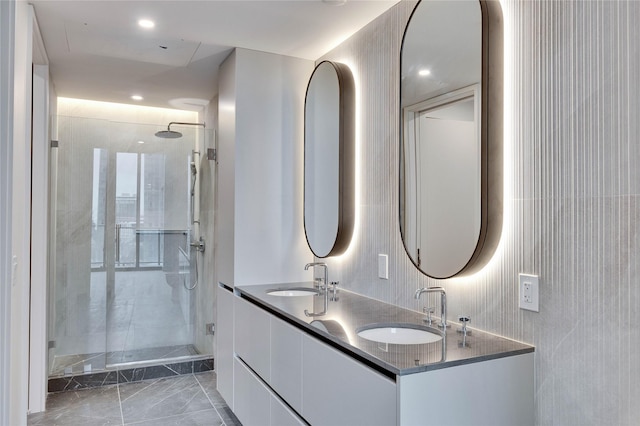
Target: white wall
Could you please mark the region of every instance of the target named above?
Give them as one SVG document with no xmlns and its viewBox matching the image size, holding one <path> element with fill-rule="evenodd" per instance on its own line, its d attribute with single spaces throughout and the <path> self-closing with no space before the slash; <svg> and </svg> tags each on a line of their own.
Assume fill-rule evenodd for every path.
<svg viewBox="0 0 640 426">
<path fill-rule="evenodd" d="M 330 269 L 341 268 L 343 287 L 385 301 L 420 311 L 421 305 L 411 297 L 418 287 L 441 285 L 447 289 L 451 320 L 461 313 L 471 316 L 473 326 L 535 345 L 536 424 L 589 425 L 632 425 L 640 419 L 640 365 L 637 361 L 640 326 L 636 318 L 640 301 L 640 56 L 640 1 L 553 2 L 506 0 L 502 2 L 505 26 L 505 218 L 502 242 L 491 262 L 479 273 L 465 279 L 431 280 L 417 271 L 404 251 L 398 226 L 399 110 L 399 63 L 402 34 L 415 2 L 403 1 L 322 58 L 346 62 L 354 74 L 358 91 L 359 197 L 360 224 L 349 252 L 331 262 Z M 540 274 L 540 313 L 518 310 L 518 276 L 518 272 Z M 377 253 L 389 253 L 389 281 L 377 279 Z"/>
<path fill-rule="evenodd" d="M 11 336 L 10 331 L 12 311 L 11 306 L 11 286 L 12 222 L 11 212 L 12 198 L 13 148 L 12 144 L 13 130 L 13 84 L 14 48 L 13 43 L 15 11 L 15 1 L 0 1 L 0 92 L 4 95 L 0 96 L 0 424 L 9 424 L 10 420 L 11 394 L 11 376 L 9 372 L 11 368 Z"/>
<path fill-rule="evenodd" d="M 48 350 L 47 341 L 47 310 L 49 235 L 49 174 L 50 154 L 49 115 L 49 65 L 34 65 L 33 80 L 33 94 L 32 181 L 31 247 L 31 281 L 30 304 L 31 311 L 30 324 L 29 379 L 29 413 L 44 411 L 46 402 L 48 366 L 47 359 Z"/>
<path fill-rule="evenodd" d="M 218 126 L 218 198 L 219 202 L 217 219 L 215 227 L 216 233 L 215 237 L 218 250 L 216 254 L 216 261 L 218 277 L 218 281 L 225 283 L 229 286 L 233 286 L 235 269 L 234 264 L 235 240 L 235 151 L 236 125 L 236 53 L 235 49 L 222 64 L 219 71 Z"/>
<path fill-rule="evenodd" d="M 304 97 L 308 80 L 313 70 L 312 61 L 237 48 L 221 67 L 219 119 L 220 137 L 219 181 L 220 215 L 219 229 L 221 241 L 219 248 L 220 281 L 230 285 L 239 285 L 312 280 L 312 271 L 304 271 L 304 264 L 313 260 L 305 240 L 302 220 L 303 136 Z"/>
<path fill-rule="evenodd" d="M 19 0 L 16 4 L 15 39 L 14 95 L 13 184 L 12 211 L 12 251 L 15 263 L 11 296 L 11 356 L 10 367 L 11 393 L 10 424 L 26 424 L 26 416 L 28 409 L 29 300 L 30 280 L 30 240 L 31 178 L 31 112 L 33 8 L 25 2 Z"/>
</svg>

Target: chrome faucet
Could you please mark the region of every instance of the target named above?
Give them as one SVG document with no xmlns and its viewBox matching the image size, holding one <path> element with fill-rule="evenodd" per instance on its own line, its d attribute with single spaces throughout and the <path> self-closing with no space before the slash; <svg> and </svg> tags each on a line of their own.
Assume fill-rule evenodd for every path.
<svg viewBox="0 0 640 426">
<path fill-rule="evenodd" d="M 324 307 L 322 311 L 317 313 L 311 312 L 311 313 L 307 310 L 304 311 L 305 315 L 310 317 L 321 316 L 325 315 L 327 311 L 328 305 L 329 294 L 328 283 L 328 268 L 326 263 L 318 262 L 310 263 L 305 265 L 304 269 L 307 270 L 311 267 L 321 266 L 324 267 Z"/>
<path fill-rule="evenodd" d="M 427 288 L 421 288 L 416 291 L 414 296 L 417 301 L 423 293 L 440 293 L 441 311 L 441 318 L 439 326 L 440 327 L 446 330 L 447 326 L 447 322 L 446 318 L 447 316 L 446 293 L 444 288 L 440 287 L 431 287 Z"/>
</svg>

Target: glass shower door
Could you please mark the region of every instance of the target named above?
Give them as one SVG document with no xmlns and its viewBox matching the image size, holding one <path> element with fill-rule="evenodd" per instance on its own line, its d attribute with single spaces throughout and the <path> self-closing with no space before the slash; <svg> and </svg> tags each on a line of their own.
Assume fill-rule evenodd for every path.
<svg viewBox="0 0 640 426">
<path fill-rule="evenodd" d="M 50 289 L 50 376 L 74 375 L 114 368 L 131 363 L 173 359 L 195 355 L 210 356 L 213 336 L 206 335 L 204 324 L 213 321 L 212 298 L 206 293 L 212 285 L 194 285 L 194 252 L 189 245 L 194 227 L 190 209 L 193 151 L 198 135 L 190 128 L 182 132 L 186 135 L 178 141 L 161 140 L 153 136 L 159 127 L 74 117 L 58 117 L 58 144 L 52 196 L 55 200 L 55 234 L 51 241 L 56 274 Z M 196 333 L 195 322 L 200 324 Z"/>
<path fill-rule="evenodd" d="M 114 208 L 115 257 L 112 276 L 108 281 L 107 320 L 107 367 L 151 360 L 173 358 L 198 354 L 193 345 L 193 294 L 183 286 L 190 278 L 190 268 L 183 265 L 188 262 L 189 244 L 188 176 L 189 152 L 181 144 L 164 145 L 165 152 L 115 152 L 115 190 L 112 194 Z"/>
</svg>

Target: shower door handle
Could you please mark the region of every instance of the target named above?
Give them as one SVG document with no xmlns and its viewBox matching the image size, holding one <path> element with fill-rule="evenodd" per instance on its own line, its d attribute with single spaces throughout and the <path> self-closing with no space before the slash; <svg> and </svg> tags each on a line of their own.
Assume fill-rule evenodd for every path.
<svg viewBox="0 0 640 426">
<path fill-rule="evenodd" d="M 119 264 L 120 258 L 120 242 L 121 224 L 116 224 L 115 227 L 115 259 Z"/>
</svg>

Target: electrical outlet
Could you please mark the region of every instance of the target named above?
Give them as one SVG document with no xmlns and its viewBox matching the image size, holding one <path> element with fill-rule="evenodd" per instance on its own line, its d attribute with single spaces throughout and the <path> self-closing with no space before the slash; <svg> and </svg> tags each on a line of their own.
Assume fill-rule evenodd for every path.
<svg viewBox="0 0 640 426">
<path fill-rule="evenodd" d="M 539 277 L 535 275 L 519 274 L 519 308 L 536 312 L 539 312 Z"/>
</svg>

